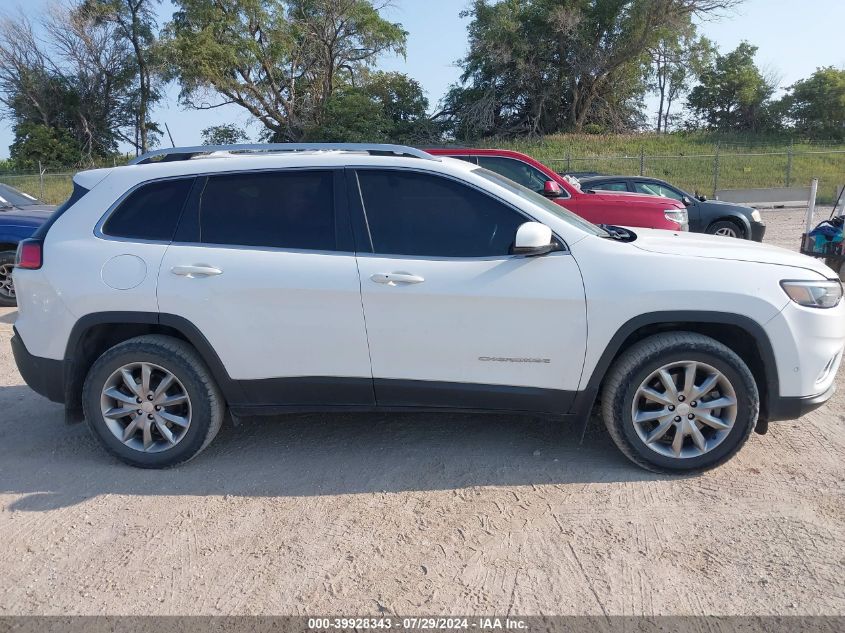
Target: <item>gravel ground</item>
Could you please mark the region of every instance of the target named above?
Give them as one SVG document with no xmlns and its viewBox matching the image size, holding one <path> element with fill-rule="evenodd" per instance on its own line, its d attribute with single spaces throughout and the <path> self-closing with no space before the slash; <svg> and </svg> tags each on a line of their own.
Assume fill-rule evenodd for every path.
<svg viewBox="0 0 845 633">
<path fill-rule="evenodd" d="M 667 615 L 723 614 L 845 615 L 845 372 L 840 372 L 838 395 L 823 408 L 795 422 L 773 425 L 767 436 L 754 435 L 738 457 L 714 472 L 691 478 L 653 476 L 627 463 L 595 421 L 582 444 L 576 430 L 548 422 L 507 417 L 408 415 L 327 415 L 251 421 L 238 428 L 226 428 L 199 459 L 174 471 L 152 472 L 125 467 L 105 455 L 82 425 L 64 426 L 62 408 L 36 395 L 24 385 L 14 365 L 8 343 L 16 312 L 1 310 L 0 325 L 0 614 L 518 614 Z M 802 211 L 764 211 L 770 242 L 796 249 L 803 220 Z"/>
</svg>

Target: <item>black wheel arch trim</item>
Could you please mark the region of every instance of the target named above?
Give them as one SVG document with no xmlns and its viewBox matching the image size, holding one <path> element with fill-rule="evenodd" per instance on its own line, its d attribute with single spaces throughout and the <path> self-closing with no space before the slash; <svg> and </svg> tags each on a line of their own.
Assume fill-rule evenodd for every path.
<svg viewBox="0 0 845 633">
<path fill-rule="evenodd" d="M 737 212 L 727 212 L 727 214 L 722 215 L 708 221 L 707 228 L 708 230 L 714 223 L 726 221 L 741 224 L 746 238 L 750 238 L 751 234 L 751 224 L 748 218 L 741 213 Z"/>
<path fill-rule="evenodd" d="M 779 380 L 774 351 L 768 336 L 762 326 L 756 321 L 747 316 L 733 313 L 714 311 L 661 311 L 642 314 L 629 320 L 620 327 L 610 340 L 595 366 L 584 388 L 578 391 L 573 406 L 572 413 L 578 415 L 586 423 L 599 392 L 603 380 L 626 340 L 638 330 L 644 327 L 667 324 L 678 325 L 726 325 L 738 327 L 751 335 L 757 347 L 762 361 L 767 398 L 761 401 L 761 415 L 773 408 L 773 404 L 779 400 Z"/>
<path fill-rule="evenodd" d="M 230 377 L 218 355 L 201 331 L 189 320 L 172 314 L 149 312 L 127 312 L 115 311 L 90 314 L 82 317 L 76 322 L 69 337 L 65 353 L 65 403 L 71 403 L 76 396 L 72 378 L 75 353 L 84 335 L 93 327 L 104 325 L 158 325 L 171 328 L 183 336 L 197 351 L 208 367 L 228 402 L 244 402 L 243 391 L 239 383 Z"/>
</svg>

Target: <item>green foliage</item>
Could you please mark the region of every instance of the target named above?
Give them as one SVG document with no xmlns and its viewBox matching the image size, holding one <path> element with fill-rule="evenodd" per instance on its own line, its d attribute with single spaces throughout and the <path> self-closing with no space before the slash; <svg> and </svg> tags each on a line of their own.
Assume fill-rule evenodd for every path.
<svg viewBox="0 0 845 633">
<path fill-rule="evenodd" d="M 562 130 L 582 131 L 591 122 L 611 131 L 633 129 L 643 125 L 642 100 L 646 90 L 645 79 L 651 59 L 648 52 L 664 37 L 688 22 L 692 13 L 703 15 L 734 4 L 734 0 L 545 0 L 475 0 L 466 14 L 472 18 L 469 28 L 470 51 L 462 62 L 464 69 L 461 84 L 452 87 L 445 100 L 444 114 L 452 125 L 453 134 L 460 139 L 502 134 L 544 134 Z"/>
<path fill-rule="evenodd" d="M 134 72 L 132 53 L 113 25 L 100 23 L 80 9 L 69 10 L 54 8 L 39 25 L 34 25 L 23 16 L 0 21 L 0 102 L 15 131 L 15 150 L 22 160 L 31 162 L 41 156 L 49 163 L 60 155 L 67 165 L 91 164 L 116 152 L 118 145 L 135 126 L 135 114 L 132 106 L 134 90 L 132 83 Z M 75 147 L 73 156 L 67 152 Z"/>
<path fill-rule="evenodd" d="M 28 170 L 37 169 L 40 165 L 44 168 L 53 168 L 76 164 L 82 152 L 78 142 L 69 131 L 31 122 L 23 122 L 15 125 L 15 137 L 10 149 L 10 157 L 17 169 Z"/>
<path fill-rule="evenodd" d="M 403 74 L 392 72 L 366 73 L 362 86 L 354 87 L 348 85 L 337 88 L 326 106 L 321 125 L 312 128 L 306 133 L 309 140 L 332 142 L 386 142 L 408 144 L 425 144 L 438 142 L 442 131 L 427 115 L 428 102 L 419 83 Z"/>
<path fill-rule="evenodd" d="M 221 124 L 223 125 L 211 126 L 204 129 L 201 131 L 203 145 L 228 145 L 240 143 L 249 140 L 244 130 L 234 124 Z"/>
<path fill-rule="evenodd" d="M 248 111 L 268 129 L 268 135 L 276 140 L 297 141 L 323 125 L 326 111 L 337 89 L 351 88 L 383 52 L 404 54 L 406 33 L 399 25 L 384 20 L 369 0 L 175 0 L 177 11 L 167 29 L 166 54 L 171 63 L 171 74 L 181 82 L 183 102 L 200 109 L 214 106 L 207 102 L 207 93 L 217 93 L 227 102 L 235 103 Z"/>
<path fill-rule="evenodd" d="M 76 12 L 95 25 L 113 25 L 118 36 L 131 47 L 134 79 L 136 88 L 130 94 L 131 108 L 135 116 L 135 138 L 125 139 L 135 145 L 136 151 L 142 153 L 156 143 L 161 132 L 156 123 L 149 119 L 149 109 L 163 97 L 160 89 L 161 69 L 161 62 L 156 34 L 157 24 L 154 8 L 161 0 L 82 0 Z"/>
<path fill-rule="evenodd" d="M 795 129 L 798 133 L 817 138 L 845 139 L 845 69 L 837 69 L 832 67 L 818 68 L 809 78 L 801 80 L 791 86 L 779 105 L 782 111 L 793 123 Z"/>
<path fill-rule="evenodd" d="M 326 142 L 388 142 L 392 123 L 378 103 L 371 99 L 364 89 L 344 87 L 336 90 L 326 105 L 321 125 L 312 128 L 307 135 L 307 140 Z"/>
<path fill-rule="evenodd" d="M 651 64 L 647 78 L 649 91 L 658 96 L 658 108 L 656 126 L 658 132 L 668 132 L 671 125 L 681 119 L 679 114 L 672 114 L 672 108 L 689 89 L 691 80 L 700 77 L 704 69 L 711 66 L 716 52 L 715 46 L 707 38 L 699 36 L 695 26 L 688 16 L 687 23 L 680 27 L 665 29 L 656 45 L 650 50 Z"/>
<path fill-rule="evenodd" d="M 717 54 L 711 67 L 703 70 L 700 75 L 700 84 L 693 88 L 688 99 L 688 106 L 694 118 L 694 122 L 709 129 L 727 131 L 762 131 L 776 126 L 768 102 L 775 90 L 773 83 L 765 78 L 753 61 L 758 48 L 744 41 L 735 50 L 723 55 Z"/>
</svg>

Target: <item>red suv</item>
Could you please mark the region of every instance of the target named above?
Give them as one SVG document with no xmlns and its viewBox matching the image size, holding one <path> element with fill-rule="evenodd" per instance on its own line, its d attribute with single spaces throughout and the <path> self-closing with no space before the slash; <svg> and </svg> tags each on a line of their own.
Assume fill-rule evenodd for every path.
<svg viewBox="0 0 845 633">
<path fill-rule="evenodd" d="M 665 197 L 628 193 L 582 191 L 578 185 L 527 155 L 514 151 L 495 149 L 467 149 L 446 148 L 442 149 L 425 149 L 430 154 L 452 157 L 471 162 L 502 175 L 528 188 L 543 194 L 558 204 L 596 224 L 603 224 L 686 231 L 688 227 L 688 217 L 686 207 L 679 202 Z"/>
</svg>

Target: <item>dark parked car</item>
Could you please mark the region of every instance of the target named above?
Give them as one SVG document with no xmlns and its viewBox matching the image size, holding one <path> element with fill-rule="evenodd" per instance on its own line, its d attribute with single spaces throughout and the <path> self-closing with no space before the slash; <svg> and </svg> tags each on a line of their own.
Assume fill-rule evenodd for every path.
<svg viewBox="0 0 845 633">
<path fill-rule="evenodd" d="M 687 206 L 690 231 L 762 241 L 766 228 L 759 211 L 747 206 L 713 200 L 707 200 L 705 196 L 694 196 L 662 180 L 637 176 L 594 176 L 579 179 L 583 190 L 593 190 L 630 192 L 662 196 L 683 202 Z"/>
<path fill-rule="evenodd" d="M 20 241 L 29 238 L 47 219 L 56 207 L 45 204 L 41 201 L 6 184 L 0 184 L 0 306 L 16 306 L 16 300 L 12 277 L 17 246 Z"/>
</svg>

